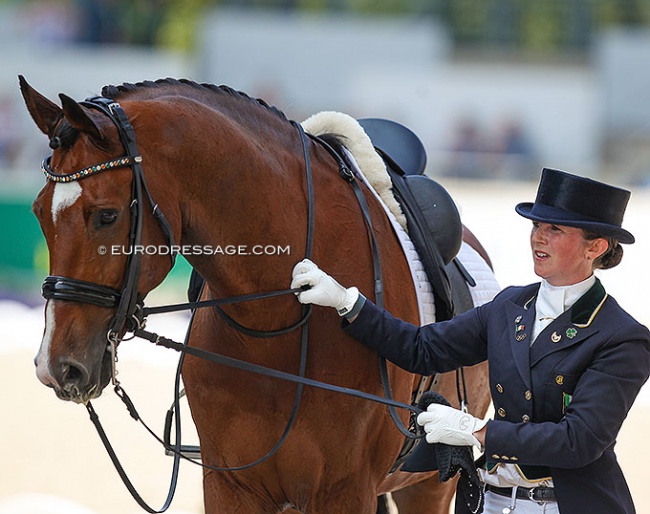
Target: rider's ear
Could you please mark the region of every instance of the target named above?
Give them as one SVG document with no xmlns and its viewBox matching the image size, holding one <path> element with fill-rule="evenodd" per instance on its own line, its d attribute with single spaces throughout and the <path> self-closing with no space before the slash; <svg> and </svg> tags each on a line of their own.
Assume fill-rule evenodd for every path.
<svg viewBox="0 0 650 514">
<path fill-rule="evenodd" d="M 92 118 L 90 109 L 84 107 L 76 101 L 64 94 L 59 95 L 62 103 L 64 116 L 73 127 L 83 133 L 85 133 L 97 141 L 104 141 L 104 135 L 99 125 Z"/>
</svg>

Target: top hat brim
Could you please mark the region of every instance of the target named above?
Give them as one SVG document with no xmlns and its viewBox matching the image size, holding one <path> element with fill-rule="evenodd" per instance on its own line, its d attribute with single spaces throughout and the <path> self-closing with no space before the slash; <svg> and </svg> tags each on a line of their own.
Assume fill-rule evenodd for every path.
<svg viewBox="0 0 650 514">
<path fill-rule="evenodd" d="M 580 228 L 594 232 L 601 235 L 615 238 L 619 243 L 628 244 L 633 244 L 635 240 L 634 236 L 626 230 L 618 226 L 605 223 L 582 219 L 578 219 L 570 213 L 562 209 L 544 205 L 536 204 L 529 202 L 526 202 L 517 204 L 515 208 L 517 213 L 526 218 L 531 220 L 540 222 L 573 227 Z"/>
</svg>

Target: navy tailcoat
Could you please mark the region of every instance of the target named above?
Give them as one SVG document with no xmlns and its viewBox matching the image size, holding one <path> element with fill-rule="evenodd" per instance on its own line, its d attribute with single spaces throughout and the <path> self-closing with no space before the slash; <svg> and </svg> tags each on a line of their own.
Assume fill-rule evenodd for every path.
<svg viewBox="0 0 650 514">
<path fill-rule="evenodd" d="M 542 469 L 552 476 L 559 508 L 562 514 L 606 513 L 611 514 L 633 514 L 635 510 L 630 493 L 614 452 L 617 434 L 639 391 L 650 375 L 650 332 L 622 309 L 597 280 L 593 287 L 568 310 L 546 327 L 531 347 L 530 342 L 535 312 L 535 300 L 540 284 L 503 289 L 492 301 L 449 320 L 420 327 L 399 320 L 367 301 L 353 323 L 344 322 L 346 332 L 358 339 L 398 366 L 417 374 L 430 375 L 489 360 L 489 379 L 496 417 L 487 424 L 485 455 L 489 464 L 511 463 L 530 474 Z"/>
</svg>

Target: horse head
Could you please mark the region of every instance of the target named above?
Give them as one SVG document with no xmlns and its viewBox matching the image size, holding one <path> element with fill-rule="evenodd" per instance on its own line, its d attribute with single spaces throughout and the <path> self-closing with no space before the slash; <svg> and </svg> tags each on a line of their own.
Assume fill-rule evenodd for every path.
<svg viewBox="0 0 650 514">
<path fill-rule="evenodd" d="M 48 245 L 50 274 L 42 287 L 46 299 L 44 336 L 35 361 L 37 376 L 46 385 L 53 388 L 59 398 L 83 403 L 98 396 L 110 380 L 115 348 L 132 322 L 145 295 L 162 281 L 171 268 L 170 255 L 139 254 L 133 243 L 162 246 L 167 243 L 146 202 L 152 200 L 142 176 L 135 173 L 141 157 L 125 146 L 119 125 L 111 118 L 109 108 L 76 101 L 62 94 L 60 107 L 36 91 L 20 76 L 21 90 L 27 107 L 38 128 L 48 136 L 53 153 L 43 164 L 43 171 L 48 179 L 32 205 Z M 144 199 L 143 189 L 149 196 Z M 146 213 L 141 209 L 144 202 Z"/>
</svg>

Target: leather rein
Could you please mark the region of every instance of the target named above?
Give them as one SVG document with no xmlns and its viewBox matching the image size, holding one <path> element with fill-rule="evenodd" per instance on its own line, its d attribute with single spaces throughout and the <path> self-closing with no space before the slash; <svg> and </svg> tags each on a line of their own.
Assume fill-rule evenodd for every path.
<svg viewBox="0 0 650 514">
<path fill-rule="evenodd" d="M 159 510 L 152 509 L 140 496 L 124 471 L 91 403 L 86 404 L 89 415 L 119 475 L 132 496 L 145 511 L 160 514 L 169 508 L 176 488 L 180 457 L 206 468 L 218 471 L 235 471 L 252 467 L 271 457 L 283 444 L 296 418 L 304 386 L 309 386 L 340 393 L 386 405 L 396 426 L 409 439 L 420 439 L 422 435 L 411 432 L 398 417 L 396 408 L 405 409 L 411 412 L 411 419 L 422 411 L 419 407 L 392 399 L 385 359 L 380 358 L 380 371 L 384 392 L 384 397 L 348 388 L 337 386 L 305 377 L 308 336 L 308 323 L 312 310 L 312 305 L 303 305 L 300 320 L 292 325 L 278 330 L 260 331 L 244 327 L 231 318 L 219 306 L 298 293 L 301 289 L 291 289 L 147 308 L 138 292 L 138 284 L 141 271 L 141 253 L 131 252 L 127 259 L 121 290 L 69 277 L 47 276 L 42 287 L 42 295 L 47 300 L 61 300 L 87 303 L 106 308 L 115 308 L 116 312 L 107 332 L 107 349 L 111 354 L 111 380 L 116 394 L 125 404 L 131 416 L 137 421 L 174 456 L 171 482 L 166 500 Z M 278 442 L 266 455 L 247 465 L 226 468 L 202 464 L 184 455 L 180 440 L 180 415 L 176 421 L 176 440 L 173 447 L 167 440 L 163 441 L 145 424 L 117 378 L 117 347 L 127 332 L 156 344 L 181 352 L 181 360 L 187 354 L 216 363 L 296 383 L 297 389 L 293 407 L 286 426 Z M 149 314 L 191 310 L 193 315 L 196 308 L 214 307 L 230 326 L 252 337 L 274 337 L 301 328 L 301 344 L 299 372 L 295 374 L 280 371 L 189 346 L 187 342 L 179 343 L 145 330 L 146 319 Z M 65 175 L 55 173 L 50 166 L 51 157 L 44 159 L 41 168 L 48 180 L 63 183 L 79 180 L 112 169 L 130 167 L 132 171 L 132 190 L 130 208 L 129 244 L 132 249 L 141 244 L 145 194 L 169 247 L 174 245 L 173 232 L 169 223 L 153 199 L 144 177 L 134 129 L 124 111 L 118 103 L 100 96 L 87 98 L 81 105 L 99 110 L 109 117 L 116 127 L 127 155 Z M 337 152 L 323 139 L 309 135 L 312 139 L 322 145 L 337 162 L 340 176 L 350 184 L 360 205 L 372 245 L 376 304 L 383 308 L 383 284 L 378 250 L 365 197 L 353 173 Z M 305 256 L 310 259 L 313 245 L 314 219 L 314 198 L 311 167 L 306 135 L 299 123 L 291 121 L 300 134 L 307 181 L 308 211 L 308 225 Z M 179 394 L 175 395 L 173 410 L 180 411 Z M 179 387 L 181 362 L 179 363 L 176 380 L 176 392 Z M 173 266 L 175 255 L 170 251 Z"/>
</svg>

